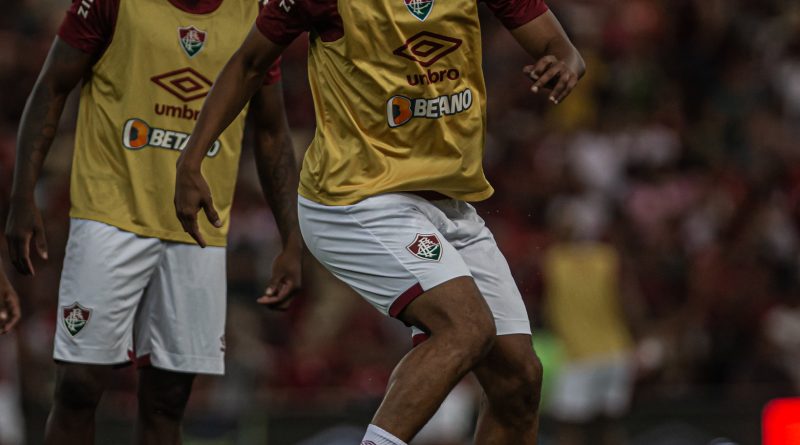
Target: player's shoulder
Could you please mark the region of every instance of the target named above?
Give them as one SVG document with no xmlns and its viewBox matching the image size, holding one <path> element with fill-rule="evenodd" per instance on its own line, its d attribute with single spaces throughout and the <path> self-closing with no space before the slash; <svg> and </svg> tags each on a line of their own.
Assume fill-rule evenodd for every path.
<svg viewBox="0 0 800 445">
<path fill-rule="evenodd" d="M 263 2 L 263 7 L 278 10 L 286 14 L 294 14 L 298 13 L 313 16 L 317 16 L 333 7 L 336 8 L 339 0 L 258 0 Z"/>
<path fill-rule="evenodd" d="M 86 20 L 97 19 L 107 19 L 115 15 L 119 8 L 121 0 L 72 0 L 71 4 L 70 11 L 74 13 L 76 17 Z"/>
</svg>

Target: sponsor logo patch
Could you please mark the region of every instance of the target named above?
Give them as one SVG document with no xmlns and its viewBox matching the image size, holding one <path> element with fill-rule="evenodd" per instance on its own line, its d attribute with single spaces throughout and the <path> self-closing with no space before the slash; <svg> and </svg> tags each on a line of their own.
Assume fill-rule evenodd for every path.
<svg viewBox="0 0 800 445">
<path fill-rule="evenodd" d="M 131 150 L 139 150 L 148 147 L 159 148 L 178 151 L 183 150 L 189 138 L 189 134 L 177 131 L 152 127 L 142 119 L 132 118 L 127 120 L 123 128 L 122 135 L 122 142 L 124 147 Z M 207 157 L 214 157 L 219 153 L 221 146 L 221 142 L 216 140 L 207 153 Z"/>
<path fill-rule="evenodd" d="M 406 7 L 411 14 L 416 18 L 421 21 L 423 21 L 427 19 L 431 12 L 434 4 L 434 0 L 403 0 Z"/>
<path fill-rule="evenodd" d="M 77 335 L 88 323 L 90 319 L 92 311 L 91 309 L 83 307 L 77 301 L 71 305 L 62 307 L 63 322 L 66 329 L 72 337 L 73 336 Z"/>
<path fill-rule="evenodd" d="M 442 58 L 455 51 L 463 44 L 462 40 L 427 31 L 422 31 L 409 38 L 403 45 L 393 51 L 394 55 L 405 58 L 417 63 L 426 68 L 430 66 Z"/>
<path fill-rule="evenodd" d="M 444 69 L 436 71 L 428 69 L 426 73 L 409 75 L 406 76 L 409 86 L 413 86 L 433 84 L 449 80 L 453 81 L 460 78 L 460 72 L 454 68 Z"/>
<path fill-rule="evenodd" d="M 155 83 L 162 88 L 177 98 L 184 102 L 188 102 L 203 98 L 207 95 L 212 85 L 212 81 L 190 67 L 187 67 L 182 69 L 169 72 L 152 77 L 151 81 Z"/>
<path fill-rule="evenodd" d="M 207 33 L 193 26 L 187 27 L 178 27 L 180 45 L 186 54 L 191 58 L 198 54 L 204 47 L 206 41 Z"/>
<path fill-rule="evenodd" d="M 450 95 L 445 95 L 430 99 L 426 98 L 410 98 L 399 95 L 391 97 L 387 102 L 387 119 L 389 127 L 393 128 L 401 126 L 416 118 L 438 119 L 444 116 L 449 116 L 461 113 L 470 109 L 473 102 L 473 95 L 471 90 L 468 88 L 460 92 Z"/>
<path fill-rule="evenodd" d="M 423 260 L 438 261 L 441 259 L 442 253 L 442 248 L 441 243 L 435 234 L 417 234 L 414 241 L 405 248 L 415 256 Z"/>
</svg>

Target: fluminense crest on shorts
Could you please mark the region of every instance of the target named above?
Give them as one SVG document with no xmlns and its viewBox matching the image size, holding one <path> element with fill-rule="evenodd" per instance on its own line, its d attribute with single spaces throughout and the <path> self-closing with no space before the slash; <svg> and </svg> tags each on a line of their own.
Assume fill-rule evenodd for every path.
<svg viewBox="0 0 800 445">
<path fill-rule="evenodd" d="M 92 310 L 82 306 L 76 302 L 71 305 L 62 307 L 63 321 L 65 327 L 72 337 L 76 335 L 88 324 Z"/>
<path fill-rule="evenodd" d="M 207 34 L 206 32 L 199 29 L 194 26 L 187 27 L 182 27 L 178 28 L 179 32 L 179 38 L 181 46 L 187 55 L 191 58 L 201 51 L 204 46 Z"/>
<path fill-rule="evenodd" d="M 408 251 L 417 257 L 424 260 L 437 261 L 441 260 L 442 250 L 441 242 L 435 234 L 417 234 L 415 240 L 406 247 Z"/>
<path fill-rule="evenodd" d="M 426 20 L 430 14 L 433 8 L 434 0 L 403 0 L 407 8 L 411 14 L 419 20 L 422 21 Z"/>
</svg>

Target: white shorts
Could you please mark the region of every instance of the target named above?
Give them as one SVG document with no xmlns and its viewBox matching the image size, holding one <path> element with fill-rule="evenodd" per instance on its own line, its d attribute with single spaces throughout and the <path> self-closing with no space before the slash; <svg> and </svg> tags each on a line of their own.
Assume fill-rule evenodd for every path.
<svg viewBox="0 0 800 445">
<path fill-rule="evenodd" d="M 345 282 L 383 314 L 395 317 L 416 297 L 438 285 L 461 276 L 472 276 L 494 316 L 498 335 L 531 334 L 530 326 L 525 306 L 505 260 L 488 228 L 472 206 L 465 202 L 450 199 L 430 201 L 413 194 L 396 193 L 374 196 L 350 206 L 327 206 L 299 197 L 298 210 L 303 237 L 312 254 L 338 278 Z M 415 327 L 413 334 L 417 342 L 425 337 L 425 333 Z"/>
<path fill-rule="evenodd" d="M 226 288 L 225 249 L 162 241 L 156 238 L 145 238 L 96 221 L 72 219 L 61 281 L 54 350 L 54 358 L 59 361 L 90 364 L 120 364 L 134 361 L 141 366 L 151 365 L 166 370 L 191 373 L 224 374 L 224 334 L 226 311 Z"/>
<path fill-rule="evenodd" d="M 556 379 L 551 400 L 551 411 L 555 418 L 562 421 L 574 423 L 588 422 L 600 416 L 618 418 L 627 412 L 632 394 L 634 379 L 634 367 L 632 359 L 626 354 L 620 356 L 577 361 L 565 364 Z"/>
</svg>

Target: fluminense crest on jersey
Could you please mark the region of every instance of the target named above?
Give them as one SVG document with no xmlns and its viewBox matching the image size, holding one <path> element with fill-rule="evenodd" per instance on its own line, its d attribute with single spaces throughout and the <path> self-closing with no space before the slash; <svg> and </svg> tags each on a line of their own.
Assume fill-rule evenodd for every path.
<svg viewBox="0 0 800 445">
<path fill-rule="evenodd" d="M 425 21 L 431 12 L 434 4 L 434 0 L 403 0 L 409 12 L 420 21 Z"/>
<path fill-rule="evenodd" d="M 414 241 L 406 247 L 408 251 L 417 257 L 424 260 L 439 261 L 442 255 L 442 248 L 441 243 L 435 234 L 417 234 Z"/>
<path fill-rule="evenodd" d="M 203 49 L 206 39 L 207 33 L 193 26 L 178 28 L 180 44 L 185 53 L 191 58 L 198 54 Z"/>
<path fill-rule="evenodd" d="M 81 306 L 79 303 L 76 302 L 71 305 L 62 307 L 63 321 L 65 327 L 72 337 L 76 335 L 88 324 L 92 310 Z"/>
</svg>

